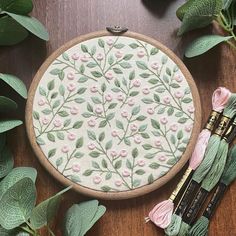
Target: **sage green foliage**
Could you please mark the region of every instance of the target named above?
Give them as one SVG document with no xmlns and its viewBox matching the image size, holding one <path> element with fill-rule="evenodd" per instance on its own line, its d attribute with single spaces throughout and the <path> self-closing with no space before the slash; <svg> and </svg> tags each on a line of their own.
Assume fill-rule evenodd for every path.
<svg viewBox="0 0 236 236">
<path fill-rule="evenodd" d="M 191 228 L 188 234 L 190 236 L 206 236 L 208 232 L 209 221 L 205 216 L 201 216 L 197 221 Z"/>
<path fill-rule="evenodd" d="M 212 35 L 206 35 L 195 40 L 188 46 L 185 52 L 185 57 L 193 57 L 198 56 L 206 52 L 217 45 L 221 43 L 227 43 L 234 49 L 236 49 L 236 36 L 234 32 L 235 27 L 236 23 L 236 0 L 188 0 L 181 6 L 177 9 L 176 14 L 177 16 L 182 22 L 181 26 L 178 32 L 178 35 L 182 35 L 192 30 L 205 27 L 209 25 L 214 21 L 218 23 L 228 34 L 228 36 Z"/>
<path fill-rule="evenodd" d="M 100 217 L 105 213 L 106 209 L 105 207 L 101 205 L 99 207 L 98 203 L 99 204 L 97 200 L 92 200 L 90 201 L 89 201 L 74 205 L 67 211 L 65 219 L 64 236 L 81 236 L 85 235 L 90 228 L 97 222 Z"/>
<path fill-rule="evenodd" d="M 29 34 L 29 32 L 46 41 L 49 39 L 48 33 L 44 26 L 36 19 L 33 17 L 29 16 L 29 14 L 33 9 L 33 4 L 32 0 L 0 0 L 0 29 L 1 27 L 0 36 L 0 45 L 13 45 L 18 43 L 24 40 Z"/>
<path fill-rule="evenodd" d="M 165 232 L 167 236 L 174 236 L 178 235 L 181 225 L 182 219 L 181 217 L 174 213 L 171 217 L 171 222 L 169 226 L 165 229 Z"/>
</svg>

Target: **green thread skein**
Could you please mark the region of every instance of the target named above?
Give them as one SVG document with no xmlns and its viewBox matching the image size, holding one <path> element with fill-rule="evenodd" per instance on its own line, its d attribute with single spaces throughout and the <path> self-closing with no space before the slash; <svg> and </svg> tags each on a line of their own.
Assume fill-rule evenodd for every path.
<svg viewBox="0 0 236 236">
<path fill-rule="evenodd" d="M 211 214 L 207 214 L 209 213 L 208 211 L 212 202 L 212 199 L 209 204 L 206 208 L 203 214 L 191 228 L 188 235 L 191 236 L 203 236 L 207 235 L 208 231 L 209 223 L 214 211 L 219 203 L 223 196 L 222 194 L 217 200 L 217 201 L 211 210 Z M 234 145 L 234 147 L 230 149 L 229 155 L 229 159 L 227 163 L 221 178 L 218 186 L 221 184 L 228 186 L 236 179 L 236 145 Z M 217 189 L 215 193 L 213 196 L 214 199 L 216 192 L 217 194 Z M 209 215 L 210 216 L 205 216 L 205 215 Z"/>
<path fill-rule="evenodd" d="M 218 151 L 221 140 L 221 136 L 217 134 L 213 134 L 209 140 L 209 141 L 204 158 L 202 162 L 199 167 L 195 171 L 191 181 L 193 180 L 199 184 L 200 184 L 209 171 L 214 161 Z M 175 236 L 179 233 L 182 221 L 182 217 L 176 214 L 173 214 L 172 217 L 170 225 L 165 229 L 165 231 L 166 235 L 171 236 Z M 231 119 L 236 113 L 236 95 L 235 93 L 230 96 L 230 97 L 226 107 L 225 108 L 222 115 Z M 182 230 L 187 228 L 187 226 L 183 225 Z"/>
</svg>

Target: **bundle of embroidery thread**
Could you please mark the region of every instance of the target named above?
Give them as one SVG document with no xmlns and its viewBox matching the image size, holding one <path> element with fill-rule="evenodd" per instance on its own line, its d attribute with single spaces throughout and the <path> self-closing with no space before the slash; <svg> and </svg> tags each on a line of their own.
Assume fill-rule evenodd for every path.
<svg viewBox="0 0 236 236">
<path fill-rule="evenodd" d="M 229 154 L 228 161 L 225 168 L 221 178 L 213 195 L 205 210 L 203 214 L 192 227 L 187 235 L 192 236 L 203 236 L 207 235 L 209 224 L 212 217 L 219 203 L 223 197 L 225 192 L 227 188 L 236 178 L 236 144 L 231 150 Z"/>
<path fill-rule="evenodd" d="M 214 92 L 212 96 L 212 107 L 213 109 L 206 124 L 204 129 L 200 133 L 193 153 L 189 162 L 189 166 L 178 185 L 172 193 L 168 200 L 166 200 L 156 205 L 153 209 L 149 214 L 149 217 L 145 218 L 146 222 L 150 220 L 158 226 L 162 228 L 166 228 L 170 223 L 174 208 L 174 200 L 178 198 L 179 195 L 183 193 L 183 191 L 186 187 L 194 171 L 199 166 L 203 159 L 206 147 L 207 147 L 208 141 L 215 126 L 218 122 L 219 117 L 225 106 L 228 102 L 230 95 L 231 97 L 231 92 L 227 89 L 222 87 L 218 87 Z"/>
<path fill-rule="evenodd" d="M 183 236 L 188 235 L 191 226 L 190 226 L 194 221 L 202 205 L 205 201 L 208 195 L 211 191 L 217 184 L 222 175 L 226 163 L 229 145 L 229 143 L 231 143 L 235 137 L 236 133 L 236 119 L 235 117 L 234 121 L 227 130 L 220 144 L 219 150 L 217 154 L 213 164 L 209 172 L 206 177 L 202 182 L 201 187 L 192 202 L 187 212 L 184 214 L 182 223 L 181 224 L 179 235 Z"/>
<path fill-rule="evenodd" d="M 203 161 L 195 171 L 186 191 L 181 199 L 179 204 L 171 218 L 171 222 L 165 230 L 166 235 L 171 236 L 178 235 L 182 221 L 182 217 L 189 205 L 193 195 L 194 197 L 200 186 L 200 184 L 206 176 L 210 170 L 213 163 L 217 155 L 223 134 L 225 133 L 229 125 L 230 120 L 236 113 L 236 94 L 231 94 L 231 95 L 225 108 L 219 124 L 214 133 L 210 138 L 204 157 Z M 218 178 L 221 176 L 219 174 Z"/>
</svg>

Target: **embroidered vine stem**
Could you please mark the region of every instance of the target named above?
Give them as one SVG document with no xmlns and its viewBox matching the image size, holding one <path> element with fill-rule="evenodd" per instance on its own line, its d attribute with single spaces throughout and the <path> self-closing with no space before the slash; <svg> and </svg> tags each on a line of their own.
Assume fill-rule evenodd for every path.
<svg viewBox="0 0 236 236">
<path fill-rule="evenodd" d="M 118 144 L 118 145 L 126 138 L 126 134 L 127 134 L 130 123 L 130 122 L 132 119 L 133 115 L 132 114 L 128 120 L 127 118 L 127 122 L 128 122 L 126 127 L 124 131 L 124 133 L 122 137 L 121 139 L 120 137 L 120 140 Z"/>
<path fill-rule="evenodd" d="M 73 156 L 77 149 L 74 149 L 70 155 L 69 157 L 67 153 L 67 162 L 63 169 L 61 173 L 62 173 L 63 175 L 64 171 L 66 171 L 66 169 L 70 161 L 73 157 Z"/>
<path fill-rule="evenodd" d="M 137 43 L 144 49 L 146 53 L 147 59 L 149 62 L 150 57 L 149 53 L 146 47 L 143 43 L 138 40 L 137 39 Z"/>
<path fill-rule="evenodd" d="M 56 61 L 60 62 L 57 64 L 64 64 L 71 68 L 75 70 L 76 72 L 77 73 L 86 77 L 89 79 L 90 79 L 97 82 L 97 80 L 90 76 L 80 72 L 80 70 L 76 67 L 75 63 L 68 64 L 68 63 L 59 59 L 56 59 Z M 55 63 L 54 65 L 56 65 Z"/>
<path fill-rule="evenodd" d="M 132 189 L 123 177 L 115 167 L 113 163 L 110 159 L 108 155 L 106 149 L 105 151 L 103 147 L 96 139 L 96 143 L 100 146 L 102 152 L 106 157 L 109 162 L 115 171 L 117 175 L 118 174 L 123 181 L 123 183 L 127 188 Z"/>
</svg>

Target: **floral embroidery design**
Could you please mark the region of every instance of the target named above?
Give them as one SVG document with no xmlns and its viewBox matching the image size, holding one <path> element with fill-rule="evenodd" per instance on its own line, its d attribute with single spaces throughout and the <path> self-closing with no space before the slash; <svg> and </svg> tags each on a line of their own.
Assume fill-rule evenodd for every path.
<svg viewBox="0 0 236 236">
<path fill-rule="evenodd" d="M 49 67 L 41 79 L 35 94 L 33 108 L 33 123 L 37 142 L 50 163 L 63 175 L 72 181 L 81 185 L 95 190 L 106 191 L 127 191 L 150 184 L 164 175 L 178 162 L 186 148 L 191 136 L 194 119 L 194 106 L 189 86 L 182 73 L 174 62 L 160 50 L 142 41 L 127 37 L 105 36 L 88 40 L 72 47 L 57 58 Z"/>
</svg>

